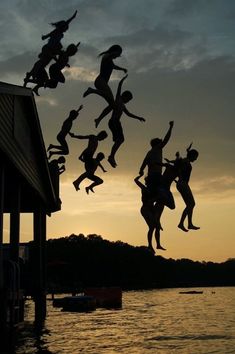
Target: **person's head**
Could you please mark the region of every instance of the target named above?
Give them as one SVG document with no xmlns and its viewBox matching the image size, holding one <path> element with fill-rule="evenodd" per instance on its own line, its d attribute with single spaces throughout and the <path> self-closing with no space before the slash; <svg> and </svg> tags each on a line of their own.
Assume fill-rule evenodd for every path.
<svg viewBox="0 0 235 354">
<path fill-rule="evenodd" d="M 105 155 L 101 152 L 99 152 L 96 157 L 97 162 L 98 161 L 102 161 L 105 157 Z"/>
<path fill-rule="evenodd" d="M 150 143 L 151 147 L 155 147 L 161 144 L 162 143 L 162 139 L 158 138 L 155 138 L 151 140 Z"/>
<path fill-rule="evenodd" d="M 102 131 L 98 133 L 97 137 L 99 141 L 104 140 L 106 138 L 107 138 L 108 135 L 106 131 Z"/>
<path fill-rule="evenodd" d="M 71 110 L 69 114 L 69 116 L 72 120 L 76 119 L 79 114 L 77 110 Z"/>
<path fill-rule="evenodd" d="M 57 163 L 65 163 L 66 161 L 65 157 L 64 156 L 60 156 L 57 161 L 59 162 Z"/>
<path fill-rule="evenodd" d="M 121 95 L 123 102 L 126 103 L 130 101 L 133 97 L 132 93 L 131 92 L 127 90 L 128 91 L 124 91 Z"/>
<path fill-rule="evenodd" d="M 120 45 L 112 45 L 108 50 L 99 54 L 99 56 L 104 56 L 102 55 L 108 54 L 113 58 L 115 58 L 120 57 L 122 53 L 122 49 Z"/>
<path fill-rule="evenodd" d="M 199 153 L 197 150 L 193 149 L 189 150 L 187 152 L 187 158 L 188 158 L 190 162 L 192 162 L 196 160 L 197 160 Z"/>
<path fill-rule="evenodd" d="M 67 47 L 66 52 L 68 56 L 72 56 L 75 55 L 78 50 L 78 45 L 72 44 L 71 44 Z"/>
<path fill-rule="evenodd" d="M 62 20 L 63 21 L 54 22 L 56 23 L 51 23 L 52 27 L 53 26 L 60 31 L 63 32 L 67 31 L 69 27 L 68 23 L 66 21 Z"/>
</svg>

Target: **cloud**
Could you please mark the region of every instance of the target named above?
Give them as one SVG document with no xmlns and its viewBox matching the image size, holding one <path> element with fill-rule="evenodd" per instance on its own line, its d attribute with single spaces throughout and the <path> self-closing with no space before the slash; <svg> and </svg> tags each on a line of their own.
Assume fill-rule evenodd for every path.
<svg viewBox="0 0 235 354">
<path fill-rule="evenodd" d="M 192 15 L 199 12 L 201 9 L 206 7 L 207 6 L 205 1 L 201 0 L 193 1 L 195 0 L 173 0 L 168 6 L 166 13 L 167 15 L 172 16 L 176 16 L 181 18 L 183 17 Z"/>
<path fill-rule="evenodd" d="M 89 185 L 91 181 L 87 179 L 82 182 L 80 191 L 76 192 L 72 184 L 72 182 L 77 176 L 73 174 L 69 174 L 63 178 L 61 185 L 63 205 L 63 212 L 67 215 L 79 216 L 86 215 L 90 215 L 99 213 L 116 214 L 130 213 L 136 209 L 138 204 L 136 197 L 140 200 L 140 194 L 138 188 L 136 188 L 132 179 L 122 175 L 114 176 L 111 177 L 108 173 L 104 174 L 97 170 L 97 175 L 104 179 L 104 183 L 95 189 L 95 194 L 86 195 L 85 190 L 85 186 Z M 79 205 L 77 202 L 79 197 Z"/>
<path fill-rule="evenodd" d="M 192 187 L 193 193 L 196 195 L 206 199 L 210 198 L 210 199 L 218 201 L 219 200 L 220 200 L 222 204 L 223 201 L 230 202 L 228 201 L 235 202 L 235 179 L 233 176 L 229 175 L 218 175 L 213 178 L 204 178 L 204 180 L 197 181 Z"/>
<path fill-rule="evenodd" d="M 41 96 L 37 98 L 37 102 L 38 104 L 45 103 L 49 105 L 50 106 L 55 107 L 59 105 L 58 101 L 56 99 L 49 97 Z"/>
<path fill-rule="evenodd" d="M 71 67 L 68 69 L 64 70 L 64 74 L 66 75 L 66 78 L 73 80 L 77 80 L 87 82 L 93 82 L 98 74 L 96 71 L 90 71 L 89 69 L 80 67 L 77 67 L 73 66 L 75 67 Z"/>
<path fill-rule="evenodd" d="M 145 72 L 152 69 L 157 68 L 176 70 L 188 69 L 209 56 L 208 52 L 207 52 L 205 39 L 201 36 L 196 35 L 191 32 L 183 30 L 178 26 L 166 25 L 158 25 L 151 29 L 146 28 L 124 35 L 116 36 L 107 38 L 108 43 L 121 43 L 125 49 L 124 55 L 128 58 L 128 66 L 134 70 L 141 72 Z"/>
<path fill-rule="evenodd" d="M 34 52 L 24 52 L 24 53 L 16 55 L 4 60 L 0 61 L 0 74 L 2 78 L 4 75 L 17 74 L 21 74 L 22 76 L 27 72 L 25 71 L 30 71 L 37 56 Z"/>
</svg>

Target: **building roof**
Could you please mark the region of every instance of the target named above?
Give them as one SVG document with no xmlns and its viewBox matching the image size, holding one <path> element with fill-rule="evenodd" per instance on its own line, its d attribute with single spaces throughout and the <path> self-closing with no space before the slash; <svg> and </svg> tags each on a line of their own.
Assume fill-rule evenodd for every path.
<svg viewBox="0 0 235 354">
<path fill-rule="evenodd" d="M 60 201 L 54 190 L 50 174 L 44 141 L 42 133 L 35 100 L 31 89 L 3 82 L 0 82 L 0 153 L 1 161 L 4 161 L 6 167 L 6 197 L 5 199 L 6 211 L 11 209 L 11 193 L 16 181 L 20 180 L 22 189 L 22 212 L 30 212 L 34 210 L 39 203 L 45 207 L 47 214 L 60 209 Z"/>
</svg>

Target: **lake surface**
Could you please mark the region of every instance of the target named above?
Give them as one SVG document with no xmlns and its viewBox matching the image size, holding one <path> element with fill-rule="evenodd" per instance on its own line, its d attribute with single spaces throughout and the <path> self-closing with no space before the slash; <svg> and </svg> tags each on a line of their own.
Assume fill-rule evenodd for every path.
<svg viewBox="0 0 235 354">
<path fill-rule="evenodd" d="M 58 308 L 53 308 L 51 301 L 48 301 L 48 314 L 44 329 L 41 335 L 36 337 L 32 332 L 33 308 L 33 301 L 27 301 L 27 325 L 20 339 L 20 347 L 16 350 L 16 354 L 30 354 L 34 353 L 55 354 L 74 354 L 78 353 L 91 354 L 111 354 L 115 353 L 136 354 L 170 354 L 174 353 L 187 354 L 213 353 L 226 354 L 235 353 L 235 287 L 230 288 L 172 289 L 123 292 L 123 307 L 119 310 L 98 309 L 89 313 L 73 313 L 63 312 Z M 203 294 L 178 294 L 181 290 L 203 290 Z"/>
</svg>

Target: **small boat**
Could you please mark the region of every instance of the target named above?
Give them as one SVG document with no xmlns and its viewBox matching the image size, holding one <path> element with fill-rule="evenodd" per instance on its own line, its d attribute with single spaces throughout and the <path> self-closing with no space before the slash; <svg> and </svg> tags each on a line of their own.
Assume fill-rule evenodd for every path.
<svg viewBox="0 0 235 354">
<path fill-rule="evenodd" d="M 96 300 L 97 307 L 106 308 L 121 308 L 122 306 L 122 289 L 119 287 L 92 287 L 84 289 L 84 293 L 85 295 L 94 297 Z"/>
<path fill-rule="evenodd" d="M 204 292 L 202 291 L 195 291 L 192 290 L 188 291 L 182 291 L 178 293 L 180 294 L 201 294 Z"/>
<path fill-rule="evenodd" d="M 62 307 L 63 312 L 64 311 L 77 312 L 85 312 L 92 311 L 96 309 L 96 300 L 93 296 L 80 295 L 76 296 L 67 296 L 62 298 L 56 299 L 53 300 L 53 306 L 56 307 Z"/>
</svg>

